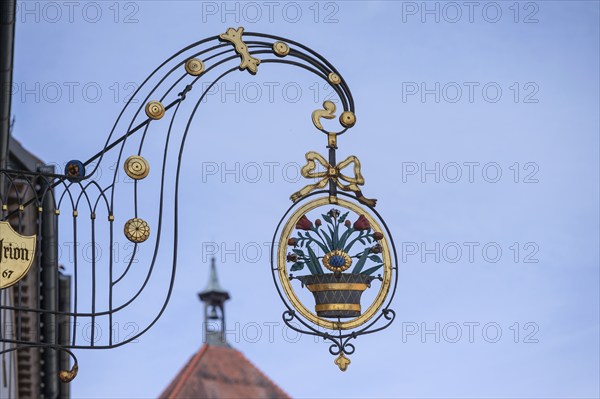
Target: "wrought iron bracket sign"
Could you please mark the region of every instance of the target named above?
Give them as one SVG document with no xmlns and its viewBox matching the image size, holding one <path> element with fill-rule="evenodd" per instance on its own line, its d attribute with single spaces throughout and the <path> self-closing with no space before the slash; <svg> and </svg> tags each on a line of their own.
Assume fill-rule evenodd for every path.
<svg viewBox="0 0 600 399">
<path fill-rule="evenodd" d="M 329 350 L 341 370 L 346 370 L 354 349 L 353 340 L 362 335 L 379 331 L 391 324 L 395 316 L 390 304 L 396 289 L 397 261 L 391 232 L 375 208 L 376 200 L 363 196 L 361 188 L 365 183 L 359 159 L 353 155 L 338 163 L 336 156 L 338 138 L 356 124 L 354 101 L 348 85 L 332 64 L 316 52 L 298 42 L 267 34 L 246 32 L 240 27 L 187 46 L 167 59 L 146 78 L 120 112 L 102 150 L 86 161 L 72 160 L 67 163 L 63 174 L 12 170 L 0 170 L 6 185 L 1 192 L 0 245 L 1 288 L 14 287 L 18 290 L 36 258 L 42 273 L 58 275 L 57 243 L 48 241 L 36 247 L 36 236 L 40 236 L 45 228 L 53 228 L 74 243 L 72 262 L 65 267 L 72 277 L 72 309 L 61 309 L 47 302 L 33 304 L 23 302 L 18 294 L 12 303 L 0 303 L 0 309 L 14 313 L 17 323 L 22 316 L 40 317 L 45 324 L 62 321 L 69 327 L 69 343 L 59 345 L 54 331 L 29 336 L 20 330 L 13 336 L 1 335 L 0 341 L 6 343 L 3 353 L 29 348 L 42 348 L 68 353 L 73 359 L 71 370 L 58 371 L 59 378 L 66 383 L 75 377 L 79 368 L 72 349 L 106 349 L 121 346 L 137 339 L 155 324 L 162 314 L 171 296 L 177 264 L 180 175 L 185 144 L 201 104 L 215 84 L 231 73 L 238 71 L 256 74 L 269 63 L 301 68 L 329 83 L 339 98 L 341 128 L 333 133 L 324 128 L 322 119 L 335 119 L 337 109 L 333 102 L 327 101 L 311 115 L 314 126 L 325 134 L 328 152 L 326 156 L 309 150 L 301 174 L 312 182 L 291 195 L 293 204 L 284 214 L 275 230 L 271 252 L 271 268 L 276 287 L 286 308 L 282 318 L 288 326 L 299 332 L 319 336 L 331 342 Z M 121 341 L 116 341 L 111 333 L 101 337 L 99 328 L 104 324 L 108 331 L 124 310 L 135 306 L 143 292 L 161 272 L 159 282 L 168 285 L 156 314 L 145 326 Z M 95 249 L 101 242 L 112 255 L 116 237 L 125 237 L 133 247 L 133 255 L 124 266 L 116 264 L 110 256 L 102 258 Z M 91 243 L 91 257 L 85 261 L 77 252 L 77 243 Z M 133 258 L 142 251 L 150 260 L 147 264 L 135 263 Z M 90 327 L 85 338 L 75 326 L 88 322 Z M 100 165 L 114 165 L 110 174 L 99 175 Z M 27 219 L 37 228 L 37 234 L 27 236 Z M 158 265 L 170 264 L 168 271 Z"/>
</svg>

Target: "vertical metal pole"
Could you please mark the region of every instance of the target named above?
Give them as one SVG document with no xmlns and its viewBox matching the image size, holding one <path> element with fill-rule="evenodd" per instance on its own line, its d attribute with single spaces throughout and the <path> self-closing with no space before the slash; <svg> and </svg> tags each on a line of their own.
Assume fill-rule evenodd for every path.
<svg viewBox="0 0 600 399">
<path fill-rule="evenodd" d="M 70 312 L 71 310 L 70 304 L 71 292 L 71 276 L 61 274 L 59 276 L 59 292 L 58 309 L 63 312 Z M 58 341 L 61 346 L 68 346 L 70 342 L 69 316 L 62 315 L 58 317 L 58 325 L 59 329 L 58 334 Z M 64 352 L 59 353 L 59 370 L 70 370 L 70 356 Z M 59 397 L 62 399 L 66 399 L 70 398 L 70 384 L 66 383 L 59 383 Z"/>
<path fill-rule="evenodd" d="M 332 146 L 328 146 L 329 150 L 329 155 L 328 159 L 329 163 L 333 168 L 337 165 L 336 156 L 336 147 Z M 334 181 L 330 179 L 329 182 L 329 195 L 331 196 L 335 196 L 337 187 Z"/>
<path fill-rule="evenodd" d="M 42 295 L 41 308 L 48 311 L 53 312 L 58 311 L 58 244 L 56 205 L 52 193 L 49 188 L 43 199 L 43 204 L 41 234 L 41 289 Z M 57 351 L 46 348 L 42 357 L 44 361 L 42 370 L 44 374 L 42 379 L 43 385 L 42 391 L 44 398 L 57 398 L 59 393 L 58 380 L 58 370 L 59 360 Z M 42 318 L 43 324 L 42 328 L 43 342 L 57 345 L 57 316 L 53 313 L 43 313 Z M 39 169 L 43 173 L 54 173 L 54 166 L 46 166 Z M 42 178 L 42 192 L 48 188 L 49 182 Z"/>
<path fill-rule="evenodd" d="M 8 165 L 10 133 L 10 120 L 12 81 L 13 61 L 16 6 L 16 0 L 0 0 L 0 113 L 0 169 L 6 169 Z M 5 202 L 7 199 L 7 195 L 4 175 L 0 173 L 0 194 Z M 0 304 L 4 304 L 3 298 L 6 296 L 9 305 L 8 295 L 12 295 L 12 290 L 4 290 L 0 296 Z M 0 312 L 0 329 L 4 329 L 4 323 L 10 323 L 10 317 L 8 320 L 2 320 L 2 312 Z M 6 372 L 4 363 L 5 357 L 2 355 L 2 371 Z M 9 382 L 9 396 L 12 388 L 17 391 L 19 387 L 12 387 Z M 11 359 L 17 360 L 15 354 L 10 354 Z M 14 367 L 10 367 L 10 373 L 16 368 L 16 361 Z M 9 376 L 9 381 L 12 382 L 12 376 Z M 1 337 L 4 332 L 0 332 Z"/>
<path fill-rule="evenodd" d="M 16 0 L 0 0 L 0 100 L 0 169 L 6 169 L 8 161 L 11 100 L 12 85 L 14 44 L 15 26 Z M 0 189 L 4 190 L 4 184 L 0 184 Z M 4 178 L 0 178 L 0 182 L 3 183 Z"/>
</svg>

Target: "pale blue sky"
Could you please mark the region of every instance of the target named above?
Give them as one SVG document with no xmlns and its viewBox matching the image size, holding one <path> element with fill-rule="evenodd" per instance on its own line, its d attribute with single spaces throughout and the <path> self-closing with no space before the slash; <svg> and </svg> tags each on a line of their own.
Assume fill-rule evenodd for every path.
<svg viewBox="0 0 600 399">
<path fill-rule="evenodd" d="M 290 204 L 288 196 L 305 184 L 294 177 L 307 150 L 324 151 L 324 137 L 311 126 L 310 115 L 331 92 L 309 74 L 290 67 L 263 64 L 254 78 L 247 73 L 231 74 L 199 110 L 183 154 L 179 262 L 174 294 L 164 316 L 139 342 L 108 351 L 77 351 L 81 369 L 72 387 L 73 397 L 156 397 L 201 344 L 202 308 L 195 295 L 206 283 L 209 250 L 216 241 L 221 282 L 233 295 L 227 306 L 227 323 L 240 329 L 228 336 L 234 345 L 293 397 L 599 397 L 599 173 L 599 2 L 475 2 L 474 9 L 459 3 L 427 2 L 426 8 L 440 14 L 425 13 L 422 2 L 287 2 L 227 3 L 228 14 L 222 2 L 162 1 L 76 3 L 71 10 L 61 2 L 20 2 L 16 35 L 13 112 L 16 118 L 14 136 L 43 160 L 60 164 L 74 158 L 84 160 L 100 150 L 128 94 L 162 61 L 188 44 L 223 32 L 230 26 L 287 37 L 313 48 L 334 64 L 349 84 L 356 102 L 357 126 L 339 140 L 340 158 L 353 153 L 362 160 L 366 196 L 379 198 L 378 209 L 391 227 L 400 253 L 399 289 L 395 300 L 396 323 L 384 332 L 359 339 L 348 373 L 339 373 L 325 345 L 307 337 L 283 339 L 282 309 L 270 275 L 267 248 L 277 222 Z M 127 321 L 140 326 L 154 316 L 165 293 L 169 250 L 167 246 L 156 276 L 130 312 L 120 317 L 116 328 L 122 339 L 129 331 Z M 116 216 L 120 223 L 127 219 L 131 201 L 124 189 Z M 160 137 L 148 136 L 149 159 L 162 153 Z M 118 264 L 127 252 L 127 239 L 118 236 Z M 135 269 L 146 270 L 149 255 L 143 251 Z M 439 344 L 434 334 L 421 335 L 422 328 L 433 329 L 440 323 Z M 135 272 L 121 296 L 138 286 Z M 439 246 L 439 261 L 422 251 Z M 497 326 L 503 332 L 497 343 L 489 343 Z M 150 195 L 141 208 L 151 210 L 156 199 Z M 262 337 L 252 343 L 257 325 L 261 327 Z M 457 324 L 463 335 L 452 343 Z M 439 167 L 439 179 L 425 172 Z M 262 175 L 257 180 L 253 171 L 258 163 Z M 469 338 L 469 324 L 474 328 L 473 343 Z M 102 165 L 106 179 L 111 164 Z M 494 249 L 503 251 L 495 263 Z M 70 270 L 67 255 L 60 260 Z"/>
</svg>

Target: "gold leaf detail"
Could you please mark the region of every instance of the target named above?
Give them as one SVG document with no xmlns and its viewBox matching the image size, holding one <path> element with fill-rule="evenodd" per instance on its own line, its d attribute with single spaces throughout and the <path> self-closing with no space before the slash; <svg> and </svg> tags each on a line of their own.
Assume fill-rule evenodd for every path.
<svg viewBox="0 0 600 399">
<path fill-rule="evenodd" d="M 150 118 L 156 120 L 160 119 L 164 116 L 165 112 L 165 109 L 162 103 L 158 101 L 151 101 L 146 105 L 145 109 L 146 115 Z"/>
<path fill-rule="evenodd" d="M 127 158 L 124 163 L 124 167 L 126 174 L 130 177 L 135 180 L 140 180 L 148 176 L 150 167 L 146 159 L 140 156 L 133 155 Z"/>
<path fill-rule="evenodd" d="M 340 353 L 340 354 L 336 359 L 334 362 L 339 368 L 343 372 L 347 370 L 348 366 L 351 362 L 343 353 Z"/>
<path fill-rule="evenodd" d="M 142 219 L 136 218 L 132 218 L 127 221 L 124 226 L 124 233 L 127 238 L 132 242 L 137 243 L 141 243 L 145 241 L 149 238 L 150 232 L 150 228 L 147 222 Z"/>
</svg>

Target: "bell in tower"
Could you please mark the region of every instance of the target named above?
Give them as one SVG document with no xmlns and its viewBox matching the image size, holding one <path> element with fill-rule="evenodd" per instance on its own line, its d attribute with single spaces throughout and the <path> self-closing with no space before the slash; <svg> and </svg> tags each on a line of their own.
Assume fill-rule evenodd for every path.
<svg viewBox="0 0 600 399">
<path fill-rule="evenodd" d="M 218 320 L 219 318 L 218 314 L 215 306 L 212 306 L 211 309 L 209 316 L 208 314 L 208 319 L 211 320 Z"/>
<path fill-rule="evenodd" d="M 213 257 L 211 261 L 210 271 L 208 283 L 206 288 L 198 294 L 200 299 L 204 304 L 203 340 L 205 344 L 216 346 L 229 346 L 225 339 L 225 325 L 224 302 L 230 299 L 229 293 L 220 286 L 217 275 L 215 258 Z"/>
</svg>

